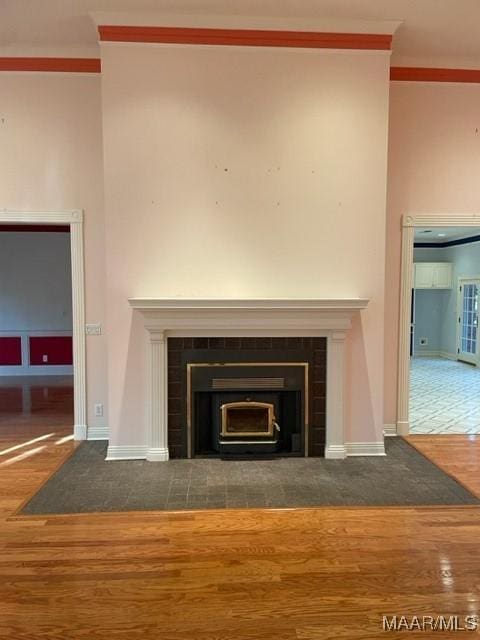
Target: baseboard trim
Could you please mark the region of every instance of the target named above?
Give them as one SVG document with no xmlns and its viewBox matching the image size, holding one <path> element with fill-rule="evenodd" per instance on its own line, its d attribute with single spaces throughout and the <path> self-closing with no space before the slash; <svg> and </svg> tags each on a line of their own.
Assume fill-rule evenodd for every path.
<svg viewBox="0 0 480 640">
<path fill-rule="evenodd" d="M 457 354 L 453 353 L 445 352 L 446 351 L 441 351 L 440 353 L 440 357 L 451 360 L 456 361 L 457 359 Z"/>
<path fill-rule="evenodd" d="M 146 459 L 149 461 L 168 461 L 169 457 L 169 452 L 167 448 L 151 448 L 147 450 Z"/>
<path fill-rule="evenodd" d="M 385 424 L 384 427 L 383 432 L 384 437 L 397 436 L 397 429 L 395 424 Z"/>
<path fill-rule="evenodd" d="M 402 436 L 407 436 L 409 433 L 410 428 L 409 427 L 409 421 L 398 421 L 397 424 L 397 435 Z"/>
<path fill-rule="evenodd" d="M 146 446 L 135 446 L 128 445 L 124 446 L 108 446 L 107 451 L 106 461 L 125 460 L 133 460 L 146 459 L 147 455 L 148 447 Z"/>
<path fill-rule="evenodd" d="M 87 438 L 87 425 L 83 425 L 75 424 L 74 427 L 74 440 L 86 440 Z"/>
<path fill-rule="evenodd" d="M 325 458 L 330 459 L 344 459 L 347 454 L 345 445 L 328 445 L 325 450 Z"/>
<path fill-rule="evenodd" d="M 89 427 L 88 429 L 87 438 L 90 442 L 90 440 L 109 440 L 109 430 L 107 426 L 103 427 Z"/>
<path fill-rule="evenodd" d="M 414 354 L 414 358 L 431 357 L 429 358 L 438 357 L 451 360 L 457 360 L 457 355 L 453 353 L 448 352 L 439 350 L 432 350 L 430 351 L 418 351 Z"/>
<path fill-rule="evenodd" d="M 347 456 L 351 457 L 354 456 L 385 456 L 385 450 L 383 440 L 378 442 L 354 442 L 346 443 Z"/>
</svg>

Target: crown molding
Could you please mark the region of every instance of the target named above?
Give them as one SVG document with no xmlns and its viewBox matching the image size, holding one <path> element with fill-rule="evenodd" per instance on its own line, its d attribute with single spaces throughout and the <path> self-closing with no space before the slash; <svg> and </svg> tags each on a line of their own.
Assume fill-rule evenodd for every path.
<svg viewBox="0 0 480 640">
<path fill-rule="evenodd" d="M 0 71 L 44 72 L 90 73 L 101 73 L 101 60 L 98 58 L 77 58 L 55 57 L 0 57 Z"/>
<path fill-rule="evenodd" d="M 480 69 L 464 69 L 444 68 L 410 67 L 396 67 L 392 66 L 390 70 L 390 81 L 425 82 L 460 83 L 480 83 Z"/>
<path fill-rule="evenodd" d="M 305 31 L 244 29 L 142 26 L 107 25 L 98 25 L 100 42 L 126 42 L 172 44 L 274 47 L 301 48 L 351 49 L 362 50 L 391 50 L 392 34 L 348 33 L 318 32 Z"/>
</svg>

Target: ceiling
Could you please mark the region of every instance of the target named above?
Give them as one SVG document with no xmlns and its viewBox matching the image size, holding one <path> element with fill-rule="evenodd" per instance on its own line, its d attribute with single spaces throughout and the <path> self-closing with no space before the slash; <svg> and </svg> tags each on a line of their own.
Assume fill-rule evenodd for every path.
<svg viewBox="0 0 480 640">
<path fill-rule="evenodd" d="M 403 21 L 394 36 L 392 66 L 429 66 L 463 68 L 480 68 L 480 0 L 474 0 L 0 0 L 0 56 L 56 55 L 61 56 L 99 56 L 97 33 L 89 12 L 135 12 L 136 18 L 142 11 L 171 14 L 246 16 L 316 20 L 368 20 L 398 20 Z"/>
<path fill-rule="evenodd" d="M 415 242 L 441 243 L 464 238 L 480 235 L 480 227 L 427 227 L 423 228 L 415 228 L 414 238 Z"/>
</svg>

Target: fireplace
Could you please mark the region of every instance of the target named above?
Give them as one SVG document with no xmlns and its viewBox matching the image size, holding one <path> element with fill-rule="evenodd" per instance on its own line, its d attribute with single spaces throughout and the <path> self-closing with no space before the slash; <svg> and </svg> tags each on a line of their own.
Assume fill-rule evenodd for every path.
<svg viewBox="0 0 480 640">
<path fill-rule="evenodd" d="M 136 456 L 152 461 L 164 461 L 172 457 L 192 457 L 210 449 L 210 455 L 223 455 L 219 448 L 248 439 L 276 449 L 277 455 L 304 455 L 343 459 L 346 455 L 344 417 L 345 341 L 353 317 L 368 305 L 368 300 L 360 298 L 260 299 L 190 299 L 130 298 L 130 306 L 143 317 L 146 334 L 147 374 L 145 392 L 145 445 L 135 448 Z M 254 413 L 254 404 L 249 409 L 250 415 L 232 412 L 235 403 L 254 403 L 265 411 Z M 106 459 L 125 459 L 120 447 L 110 446 Z M 203 412 L 209 405 L 208 444 L 206 440 Z M 242 368 L 241 372 L 227 369 L 231 364 Z M 211 371 L 209 375 L 193 373 L 202 369 Z M 245 435 L 258 430 L 258 435 Z"/>
<path fill-rule="evenodd" d="M 235 350 L 225 349 L 226 339 L 210 338 L 198 349 L 184 347 L 192 344 L 189 339 L 168 339 L 168 378 L 181 381 L 174 386 L 169 385 L 169 392 L 177 394 L 177 398 L 169 397 L 169 441 L 183 444 L 177 450 L 171 449 L 172 457 L 248 455 L 323 455 L 325 424 L 325 375 L 326 339 L 273 340 L 263 338 L 257 342 L 237 340 Z M 316 404 L 309 411 L 309 396 L 315 392 Z M 310 385 L 310 371 L 315 378 L 316 386 Z M 264 348 L 254 349 L 256 343 Z M 309 446 L 310 433 L 313 438 Z"/>
</svg>

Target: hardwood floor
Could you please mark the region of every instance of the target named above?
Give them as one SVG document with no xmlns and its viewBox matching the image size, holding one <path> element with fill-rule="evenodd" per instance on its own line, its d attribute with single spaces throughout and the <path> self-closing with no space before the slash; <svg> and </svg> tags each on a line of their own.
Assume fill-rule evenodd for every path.
<svg viewBox="0 0 480 640">
<path fill-rule="evenodd" d="M 8 640 L 56 639 L 160 640 L 283 640 L 374 639 L 383 637 L 382 615 L 470 615 L 479 613 L 480 535 L 480 509 L 476 507 L 424 508 L 335 508 L 284 510 L 233 510 L 172 513 L 135 513 L 32 517 L 12 516 L 23 501 L 40 485 L 73 448 L 71 423 L 44 414 L 30 417 L 31 431 L 12 414 L 0 424 L 0 638 Z M 407 637 L 451 637 L 459 634 L 419 632 Z M 454 457 L 468 456 L 468 442 L 462 451 L 458 446 Z M 4 464 L 18 456 L 36 449 L 35 454 Z M 389 632 L 386 637 L 405 637 L 405 632 Z M 25 444 L 43 433 L 45 439 Z"/>
<path fill-rule="evenodd" d="M 456 479 L 476 496 L 480 497 L 480 436 L 459 434 L 451 435 L 444 434 L 440 435 L 410 435 L 405 439 L 424 455 Z"/>
</svg>

